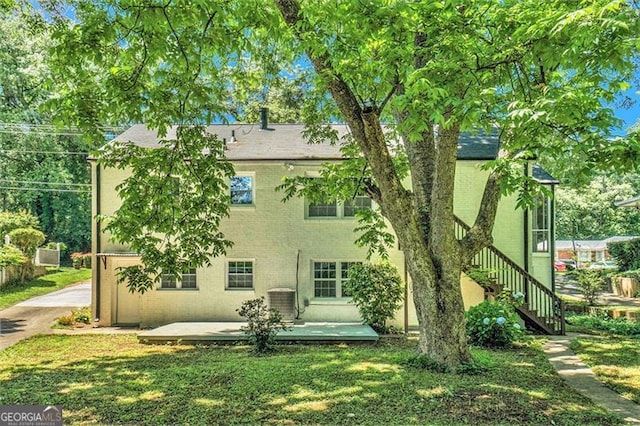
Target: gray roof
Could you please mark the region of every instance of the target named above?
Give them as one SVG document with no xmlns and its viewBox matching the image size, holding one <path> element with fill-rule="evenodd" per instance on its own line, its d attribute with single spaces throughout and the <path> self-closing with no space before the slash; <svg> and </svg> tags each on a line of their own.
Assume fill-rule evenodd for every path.
<svg viewBox="0 0 640 426">
<path fill-rule="evenodd" d="M 536 164 L 532 166 L 532 177 L 540 183 L 545 184 L 559 184 L 559 181 L 542 168 L 540 165 Z"/>
<path fill-rule="evenodd" d="M 308 144 L 303 134 L 305 128 L 303 124 L 269 124 L 269 130 L 261 130 L 259 125 L 245 124 L 229 124 L 227 125 L 211 125 L 206 128 L 208 132 L 217 135 L 219 139 L 226 139 L 228 148 L 227 157 L 231 160 L 287 160 L 316 159 L 325 160 L 342 158 L 339 145 L 321 144 Z M 468 133 L 461 134 L 459 141 L 458 154 L 458 160 L 488 160 L 495 159 L 499 148 L 499 141 L 496 134 L 488 135 L 481 132 L 476 135 Z M 131 127 L 113 140 L 119 142 L 130 142 L 142 147 L 154 148 L 159 146 L 157 133 L 144 125 L 139 124 Z M 348 126 L 341 124 L 332 124 L 332 128 L 337 131 L 339 138 L 349 133 Z M 176 127 L 170 127 L 164 139 L 175 139 L 176 133 Z M 232 131 L 236 142 L 232 143 Z"/>
<path fill-rule="evenodd" d="M 227 143 L 227 158 L 236 161 L 263 160 L 337 160 L 342 159 L 339 145 L 332 145 L 328 143 L 314 144 L 309 144 L 303 134 L 305 128 L 304 124 L 269 124 L 268 130 L 261 130 L 259 125 L 247 124 L 220 124 L 207 126 L 207 132 L 214 134 L 220 139 L 225 139 Z M 496 158 L 499 150 L 499 139 L 496 133 L 488 134 L 479 131 L 477 134 L 469 133 L 460 134 L 458 148 L 458 160 L 491 160 Z M 159 146 L 157 133 L 144 125 L 139 124 L 131 127 L 113 140 L 119 142 L 132 142 L 138 146 L 153 148 Z M 558 183 L 555 179 L 538 166 L 534 166 L 533 177 L 544 183 Z M 337 133 L 340 138 L 349 133 L 348 125 L 340 124 L 330 125 Z M 170 140 L 176 138 L 176 126 L 169 128 L 164 139 Z"/>
<path fill-rule="evenodd" d="M 632 198 L 615 202 L 614 205 L 618 207 L 631 207 L 640 208 L 640 196 L 637 196 Z"/>
<path fill-rule="evenodd" d="M 626 241 L 640 238 L 637 236 L 614 236 L 603 240 L 555 240 L 555 246 L 556 250 L 573 250 L 574 242 L 577 250 L 590 250 L 595 251 L 607 249 L 607 244 L 617 242 Z"/>
</svg>

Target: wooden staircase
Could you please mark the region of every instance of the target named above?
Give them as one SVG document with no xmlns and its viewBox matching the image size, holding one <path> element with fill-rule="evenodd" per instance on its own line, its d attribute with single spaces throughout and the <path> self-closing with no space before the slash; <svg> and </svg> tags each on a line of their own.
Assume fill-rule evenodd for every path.
<svg viewBox="0 0 640 426">
<path fill-rule="evenodd" d="M 504 287 L 515 293 L 519 292 L 524 294 L 525 303 L 516 310 L 524 321 L 527 327 L 549 335 L 565 335 L 564 302 L 543 284 L 494 246 L 490 246 L 481 250 L 474 258 L 471 264 L 476 267 L 489 271 L 495 282 L 486 289 L 489 293 L 498 294 Z M 466 223 L 456 217 L 456 235 L 458 239 L 463 238 L 470 228 Z"/>
</svg>

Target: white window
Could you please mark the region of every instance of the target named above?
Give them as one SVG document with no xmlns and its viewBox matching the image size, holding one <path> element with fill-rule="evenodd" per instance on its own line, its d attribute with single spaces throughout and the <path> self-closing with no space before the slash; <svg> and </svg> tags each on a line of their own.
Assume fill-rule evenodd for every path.
<svg viewBox="0 0 640 426">
<path fill-rule="evenodd" d="M 343 203 L 332 202 L 330 203 L 313 203 L 309 202 L 307 208 L 307 218 L 333 217 L 338 218 L 349 217 L 353 217 L 358 210 L 371 209 L 372 205 L 372 202 L 370 198 L 366 196 L 356 196 L 353 200 L 349 200 Z"/>
<path fill-rule="evenodd" d="M 163 274 L 161 278 L 160 289 L 197 289 L 196 269 L 192 268 L 181 274 L 180 273 L 179 279 L 171 275 L 167 274 Z"/>
<path fill-rule="evenodd" d="M 313 264 L 314 290 L 314 297 L 323 298 L 350 297 L 344 289 L 344 285 L 348 280 L 348 271 L 350 267 L 356 264 L 361 264 L 361 262 L 314 261 Z"/>
<path fill-rule="evenodd" d="M 540 196 L 542 197 L 537 198 L 536 203 L 532 211 L 532 252 L 546 253 L 549 252 L 550 230 L 550 203 L 548 197 Z"/>
<path fill-rule="evenodd" d="M 246 175 L 231 176 L 229 186 L 230 190 L 231 204 L 233 206 L 248 206 L 254 204 L 254 176 Z"/>
<path fill-rule="evenodd" d="M 254 277 L 253 278 L 254 266 L 252 260 L 235 260 L 227 262 L 227 289 L 253 289 Z"/>
</svg>

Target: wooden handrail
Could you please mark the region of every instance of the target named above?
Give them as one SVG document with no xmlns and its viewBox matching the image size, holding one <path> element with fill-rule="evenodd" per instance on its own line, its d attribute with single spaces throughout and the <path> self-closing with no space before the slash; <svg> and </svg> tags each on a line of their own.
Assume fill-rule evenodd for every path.
<svg viewBox="0 0 640 426">
<path fill-rule="evenodd" d="M 493 245 L 488 245 L 473 257 L 483 263 L 482 268 L 492 269 L 500 264 L 510 270 L 498 275 L 508 281 L 499 283 L 512 290 L 523 290 L 527 304 L 526 309 L 521 309 L 520 312 L 526 314 L 529 319 L 548 332 L 564 334 L 564 302 L 543 284 L 505 254 Z M 470 226 L 459 218 L 455 217 L 456 223 L 459 227 L 458 237 L 462 238 L 470 230 Z M 530 316 L 529 311 L 535 313 L 535 319 Z M 482 253 L 486 250 L 490 256 Z"/>
</svg>

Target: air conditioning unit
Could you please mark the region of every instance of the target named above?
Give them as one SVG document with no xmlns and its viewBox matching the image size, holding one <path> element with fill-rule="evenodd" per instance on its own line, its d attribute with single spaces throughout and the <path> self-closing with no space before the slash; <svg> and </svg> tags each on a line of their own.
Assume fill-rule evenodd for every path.
<svg viewBox="0 0 640 426">
<path fill-rule="evenodd" d="M 268 295 L 268 303 L 269 307 L 278 310 L 281 314 L 284 320 L 294 321 L 295 317 L 295 297 L 296 293 L 294 289 L 288 288 L 272 288 L 267 291 Z"/>
</svg>

